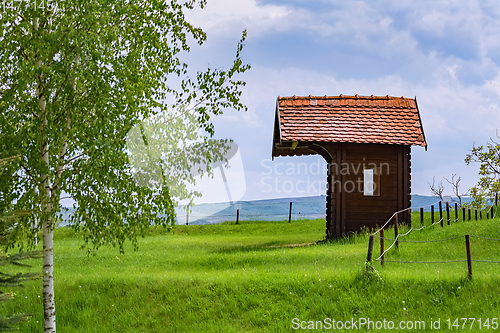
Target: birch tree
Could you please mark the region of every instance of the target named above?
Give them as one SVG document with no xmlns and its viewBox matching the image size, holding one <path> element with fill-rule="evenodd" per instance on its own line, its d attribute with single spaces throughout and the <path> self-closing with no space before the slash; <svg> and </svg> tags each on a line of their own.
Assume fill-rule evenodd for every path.
<svg viewBox="0 0 500 333">
<path fill-rule="evenodd" d="M 29 247 L 40 230 L 43 235 L 43 282 L 44 332 L 56 332 L 53 264 L 54 252 L 53 233 L 56 219 L 61 213 L 61 200 L 67 196 L 76 201 L 70 223 L 71 227 L 82 234 L 85 249 L 93 251 L 104 245 L 117 246 L 122 252 L 125 241 L 131 241 L 137 248 L 137 238 L 150 224 L 165 225 L 174 222 L 174 207 L 168 187 L 140 186 L 134 179 L 127 153 L 126 140 L 128 131 L 144 120 L 181 105 L 191 105 L 198 122 L 210 137 L 214 132 L 211 116 L 221 114 L 225 108 L 246 109 L 240 101 L 242 82 L 236 77 L 250 68 L 239 58 L 246 32 L 237 46 L 235 60 L 227 70 L 209 68 L 203 72 L 191 73 L 181 58 L 183 53 L 190 51 L 190 44 L 203 44 L 207 34 L 186 20 L 184 13 L 196 6 L 204 7 L 205 1 L 187 0 L 158 1 L 154 0 L 131 1 L 117 0 L 70 0 L 55 2 L 5 1 L 0 4 L 0 157 L 22 155 L 21 159 L 12 163 L 12 174 L 0 181 L 7 203 L 21 210 L 33 210 L 33 214 L 20 218 L 12 233 L 14 242 L 22 242 Z M 217 154 L 201 149 L 202 161 L 208 166 Z"/>
<path fill-rule="evenodd" d="M 487 204 L 489 200 L 500 192 L 500 141 L 498 141 L 500 137 L 497 130 L 496 139 L 490 138 L 490 140 L 485 147 L 482 145 L 478 146 L 474 145 L 470 151 L 470 153 L 466 155 L 465 161 L 467 165 L 474 163 L 480 163 L 479 173 L 480 178 L 478 183 L 469 190 L 469 195 L 475 199 L 471 203 L 474 208 L 484 208 Z"/>
</svg>

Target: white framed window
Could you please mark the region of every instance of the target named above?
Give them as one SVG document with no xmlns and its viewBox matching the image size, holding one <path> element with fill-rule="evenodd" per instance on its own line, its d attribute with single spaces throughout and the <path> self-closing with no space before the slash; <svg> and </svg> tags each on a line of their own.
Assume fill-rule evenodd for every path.
<svg viewBox="0 0 500 333">
<path fill-rule="evenodd" d="M 363 176 L 363 192 L 364 196 L 380 196 L 380 173 L 378 172 L 378 168 L 367 168 L 362 171 L 364 171 Z"/>
<path fill-rule="evenodd" d="M 372 169 L 365 169 L 364 172 L 364 177 L 363 181 L 364 185 L 364 196 L 373 196 L 374 190 L 374 186 L 375 188 L 373 181 L 374 177 L 374 170 Z"/>
</svg>

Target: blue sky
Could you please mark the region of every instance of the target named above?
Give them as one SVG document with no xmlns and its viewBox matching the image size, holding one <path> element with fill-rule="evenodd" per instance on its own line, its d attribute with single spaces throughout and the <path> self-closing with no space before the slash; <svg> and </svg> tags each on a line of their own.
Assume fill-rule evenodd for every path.
<svg viewBox="0 0 500 333">
<path fill-rule="evenodd" d="M 218 137 L 232 139 L 239 145 L 246 176 L 246 193 L 243 199 L 257 199 L 317 195 L 325 192 L 319 188 L 306 190 L 303 183 L 297 187 L 297 181 L 326 181 L 326 175 L 314 172 L 318 157 L 296 157 L 278 158 L 270 162 L 275 105 L 277 95 L 383 95 L 417 97 L 426 137 L 429 147 L 427 152 L 421 147 L 412 147 L 412 192 L 416 194 L 429 194 L 427 183 L 435 176 L 437 180 L 456 174 L 462 177 L 461 192 L 465 191 L 477 182 L 478 165 L 465 166 L 464 159 L 474 142 L 478 145 L 485 144 L 500 126 L 500 1 L 448 0 L 416 1 L 400 0 L 368 1 L 305 1 L 208 0 L 207 7 L 188 13 L 188 20 L 207 31 L 208 40 L 202 47 L 194 47 L 187 59 L 194 70 L 210 67 L 228 67 L 233 60 L 236 45 L 243 29 L 247 29 L 248 36 L 242 57 L 253 68 L 242 76 L 247 83 L 243 90 L 243 100 L 249 109 L 246 113 L 229 110 L 214 120 Z M 298 163 L 306 163 L 309 171 L 298 174 Z M 451 187 L 445 184 L 446 192 L 451 194 Z"/>
</svg>

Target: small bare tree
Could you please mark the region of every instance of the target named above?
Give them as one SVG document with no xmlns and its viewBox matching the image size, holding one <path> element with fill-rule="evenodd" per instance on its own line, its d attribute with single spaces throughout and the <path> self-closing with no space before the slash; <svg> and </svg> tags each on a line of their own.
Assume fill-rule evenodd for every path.
<svg viewBox="0 0 500 333">
<path fill-rule="evenodd" d="M 462 196 L 460 193 L 459 189 L 459 185 L 461 180 L 461 177 L 456 175 L 457 174 L 452 174 L 451 180 L 444 178 L 448 183 L 452 185 L 453 189 L 453 192 L 458 199 L 459 201 L 459 205 L 462 206 L 462 199 L 461 201 Z M 456 179 L 454 178 L 457 177 Z"/>
<path fill-rule="evenodd" d="M 441 180 L 436 186 L 435 181 L 435 177 L 433 177 L 433 182 L 432 184 L 428 183 L 429 186 L 431 191 L 432 195 L 437 196 L 439 197 L 441 201 L 444 201 L 443 197 L 444 187 Z"/>
</svg>

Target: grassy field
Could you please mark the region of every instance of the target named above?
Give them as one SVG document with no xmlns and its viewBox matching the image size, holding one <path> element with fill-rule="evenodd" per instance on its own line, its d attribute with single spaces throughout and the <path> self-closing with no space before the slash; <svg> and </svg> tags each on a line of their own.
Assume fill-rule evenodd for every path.
<svg viewBox="0 0 500 333">
<path fill-rule="evenodd" d="M 303 220 L 290 223 L 257 221 L 198 226 L 174 226 L 170 232 L 164 229 L 151 229 L 139 243 L 139 252 L 128 248 L 123 256 L 115 249 L 103 249 L 91 258 L 78 248 L 82 239 L 65 228 L 56 230 L 55 251 L 56 315 L 59 332 L 290 332 L 302 322 L 303 327 L 310 326 L 309 321 L 322 321 L 326 318 L 351 322 L 364 318 L 376 321 L 393 321 L 397 327 L 401 321 L 424 321 L 425 327 L 414 331 L 432 331 L 430 322 L 440 319 L 440 331 L 447 331 L 447 319 L 465 318 L 490 319 L 500 317 L 500 264 L 473 262 L 473 281 L 467 280 L 467 263 L 417 264 L 386 263 L 383 269 L 378 261 L 373 264 L 376 272 L 366 273 L 365 265 L 368 241 L 367 233 L 332 242 L 315 243 L 324 238 L 325 220 Z M 463 237 L 449 241 L 429 243 L 400 243 L 400 249 L 387 252 L 386 260 L 418 261 L 461 260 L 466 259 L 465 242 Z M 434 240 L 469 234 L 500 239 L 500 218 L 492 220 L 453 223 L 442 228 L 438 225 L 413 232 L 401 239 L 416 240 Z M 16 299 L 2 306 L 2 313 L 29 312 L 34 314 L 31 320 L 21 326 L 21 332 L 43 332 L 43 313 L 41 297 L 41 280 L 26 282 L 24 288 L 15 288 Z M 500 242 L 471 238 L 472 259 L 500 260 Z M 480 329 L 477 320 L 470 330 L 470 320 L 465 328 L 469 331 L 488 331 L 484 326 Z M 374 257 L 379 255 L 379 241 L 375 240 Z M 386 237 L 394 237 L 393 231 L 388 231 Z M 419 221 L 416 214 L 412 220 Z M 425 223 L 429 225 L 428 214 Z"/>
</svg>

